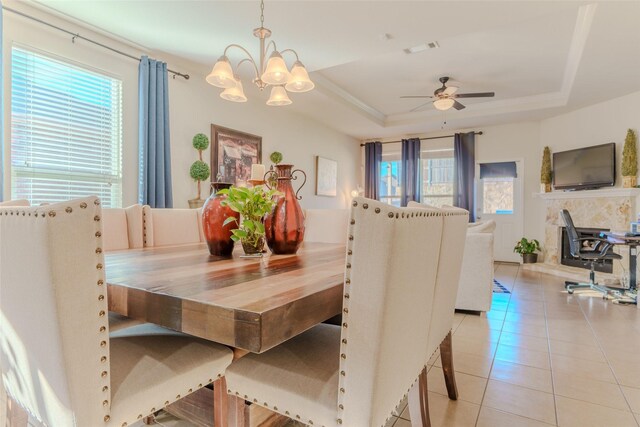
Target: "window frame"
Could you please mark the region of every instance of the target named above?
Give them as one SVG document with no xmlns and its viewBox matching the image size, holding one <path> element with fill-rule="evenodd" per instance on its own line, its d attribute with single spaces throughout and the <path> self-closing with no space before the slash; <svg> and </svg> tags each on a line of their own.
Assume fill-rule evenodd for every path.
<svg viewBox="0 0 640 427">
<path fill-rule="evenodd" d="M 8 57 L 8 68 L 9 72 L 7 100 L 10 106 L 8 121 L 9 139 L 7 169 L 9 181 L 9 190 L 11 197 L 15 198 L 15 180 L 21 177 L 38 177 L 70 181 L 87 182 L 101 184 L 116 185 L 118 189 L 109 191 L 110 200 L 103 200 L 104 207 L 121 207 L 124 199 L 124 169 L 123 165 L 124 139 L 124 80 L 121 75 L 45 50 L 24 43 L 12 42 Z M 78 71 L 96 75 L 117 83 L 118 92 L 117 112 L 113 112 L 113 106 L 111 106 L 111 115 L 116 118 L 117 124 L 111 126 L 112 137 L 109 145 L 112 151 L 111 157 L 115 165 L 116 174 L 111 175 L 73 171 L 55 171 L 55 170 L 24 167 L 17 167 L 13 164 L 14 120 L 13 106 L 14 92 L 14 83 L 13 62 L 15 49 L 21 50 L 28 55 L 35 55 L 70 68 L 74 68 Z"/>
</svg>

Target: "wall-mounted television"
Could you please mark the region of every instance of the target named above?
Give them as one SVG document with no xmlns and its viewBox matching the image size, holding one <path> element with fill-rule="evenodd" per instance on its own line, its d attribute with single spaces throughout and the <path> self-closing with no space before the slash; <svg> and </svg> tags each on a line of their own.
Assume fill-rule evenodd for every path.
<svg viewBox="0 0 640 427">
<path fill-rule="evenodd" d="M 554 153 L 553 156 L 553 185 L 555 189 L 571 190 L 590 189 L 615 185 L 616 172 L 615 149 L 615 143 L 604 144 L 577 149 Z"/>
</svg>

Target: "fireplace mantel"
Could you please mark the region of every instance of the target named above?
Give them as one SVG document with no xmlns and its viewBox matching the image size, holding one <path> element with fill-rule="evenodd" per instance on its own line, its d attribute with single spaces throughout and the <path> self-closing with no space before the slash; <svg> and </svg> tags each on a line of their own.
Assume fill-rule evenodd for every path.
<svg viewBox="0 0 640 427">
<path fill-rule="evenodd" d="M 613 197 L 636 197 L 640 196 L 640 188 L 608 188 L 606 189 L 572 191 L 555 191 L 547 193 L 534 193 L 533 196 L 546 200 L 575 199 Z"/>
</svg>

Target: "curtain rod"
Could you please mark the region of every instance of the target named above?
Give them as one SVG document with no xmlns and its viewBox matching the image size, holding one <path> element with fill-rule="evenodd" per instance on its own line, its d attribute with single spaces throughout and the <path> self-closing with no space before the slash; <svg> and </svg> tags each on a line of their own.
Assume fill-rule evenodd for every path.
<svg viewBox="0 0 640 427">
<path fill-rule="evenodd" d="M 454 135 L 444 135 L 442 136 L 419 138 L 421 141 L 425 140 L 429 140 L 446 138 L 450 138 L 456 136 Z M 381 142 L 381 144 L 398 143 L 403 142 L 400 140 L 396 141 L 389 141 Z M 474 132 L 474 135 L 483 135 L 483 131 L 477 131 L 479 132 Z M 361 147 L 366 145 L 363 143 L 359 145 L 361 146 Z"/>
<path fill-rule="evenodd" d="M 58 30 L 72 36 L 72 41 L 74 44 L 76 39 L 81 39 L 88 42 L 126 57 L 139 61 L 141 60 L 140 58 L 121 51 L 101 43 L 65 29 L 40 19 L 6 6 L 2 6 L 3 9 L 21 16 L 47 26 Z M 167 71 L 173 74 L 173 79 L 176 75 L 182 77 L 187 81 L 190 77 L 189 75 L 168 69 Z"/>
</svg>

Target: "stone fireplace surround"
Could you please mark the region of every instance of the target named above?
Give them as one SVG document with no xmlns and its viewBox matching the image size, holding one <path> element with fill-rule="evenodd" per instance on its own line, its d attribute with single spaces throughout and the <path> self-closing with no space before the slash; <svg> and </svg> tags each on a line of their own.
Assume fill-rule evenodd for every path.
<svg viewBox="0 0 640 427">
<path fill-rule="evenodd" d="M 561 209 L 567 209 L 570 213 L 576 227 L 605 228 L 614 231 L 629 231 L 630 222 L 634 221 L 639 210 L 640 189 L 609 188 L 605 189 L 566 192 L 557 191 L 535 195 L 544 200 L 545 208 L 545 235 L 543 244 L 544 254 L 544 262 L 525 266 L 529 269 L 566 277 L 570 279 L 586 281 L 589 273 L 583 269 L 561 265 L 560 261 L 561 251 L 561 228 L 564 224 L 560 216 Z M 615 284 L 628 271 L 628 246 L 616 246 L 614 251 L 622 255 L 623 259 L 619 262 L 613 262 L 613 274 L 601 273 L 596 273 L 597 280 L 610 284 Z"/>
</svg>

